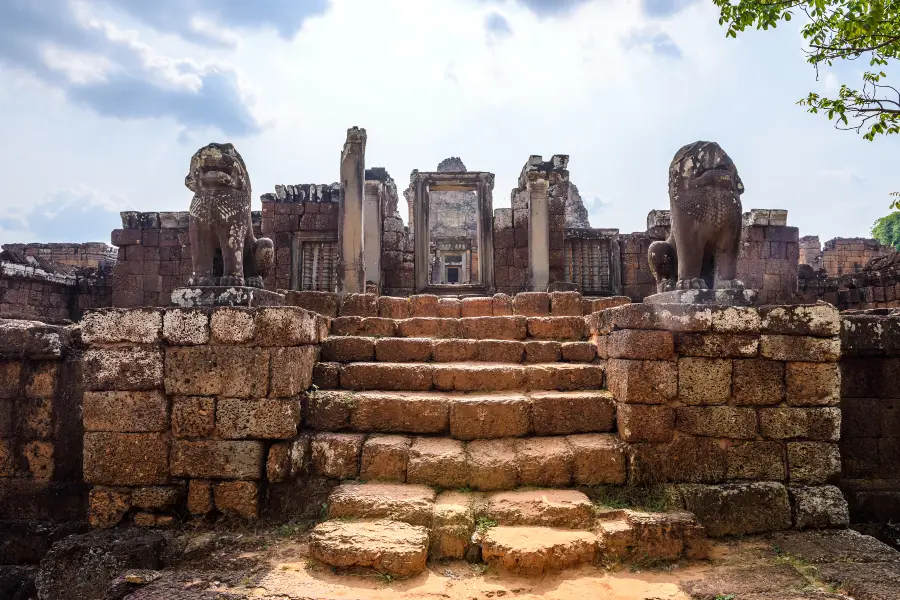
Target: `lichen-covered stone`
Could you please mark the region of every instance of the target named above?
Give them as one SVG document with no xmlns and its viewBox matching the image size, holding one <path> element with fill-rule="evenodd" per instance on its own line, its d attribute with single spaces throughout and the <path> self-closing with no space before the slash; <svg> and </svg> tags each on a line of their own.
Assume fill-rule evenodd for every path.
<svg viewBox="0 0 900 600">
<path fill-rule="evenodd" d="M 161 389 L 163 385 L 163 357 L 161 348 L 149 346 L 138 346 L 134 347 L 96 348 L 85 350 L 83 364 L 84 387 L 89 390 L 146 390 Z"/>
<path fill-rule="evenodd" d="M 222 307 L 213 310 L 210 320 L 211 337 L 214 341 L 221 344 L 244 344 L 252 340 L 254 333 L 254 310 L 240 307 Z"/>
<path fill-rule="evenodd" d="M 676 428 L 681 432 L 699 436 L 738 439 L 754 439 L 757 432 L 757 418 L 756 411 L 752 408 L 725 406 L 685 406 L 676 408 Z"/>
<path fill-rule="evenodd" d="M 789 474 L 789 481 L 793 484 L 821 484 L 834 482 L 840 475 L 841 469 L 841 459 L 838 444 L 823 442 L 787 442 L 787 454 Z"/>
<path fill-rule="evenodd" d="M 830 485 L 806 487 L 802 486 L 796 486 L 789 488 L 794 514 L 794 527 L 798 529 L 811 528 L 821 529 L 834 527 L 839 528 L 848 527 L 850 520 L 847 502 L 839 488 Z"/>
<path fill-rule="evenodd" d="M 793 335 L 830 336 L 840 335 L 840 316 L 837 308 L 830 304 L 821 302 L 814 305 L 803 305 L 764 307 L 760 311 L 762 319 L 762 329 L 766 332 Z"/>
<path fill-rule="evenodd" d="M 292 397 L 308 389 L 312 383 L 314 365 L 318 359 L 319 351 L 318 347 L 313 345 L 284 348 L 272 348 L 271 353 L 271 376 L 269 390 L 269 397 Z"/>
<path fill-rule="evenodd" d="M 765 358 L 782 361 L 813 362 L 837 362 L 840 357 L 840 341 L 839 337 L 825 338 L 818 338 L 806 336 L 776 335 L 762 335 L 760 339 L 760 355 Z"/>
<path fill-rule="evenodd" d="M 714 485 L 692 484 L 682 484 L 674 486 L 682 503 L 681 507 L 695 514 L 699 522 L 704 526 L 711 537 L 720 537 L 728 535 L 743 535 L 788 529 L 792 524 L 792 515 L 787 489 L 783 484 L 772 482 Z"/>
<path fill-rule="evenodd" d="M 160 341 L 163 322 L 162 315 L 162 310 L 153 308 L 139 308 L 137 309 L 103 309 L 86 312 L 81 322 L 82 339 L 85 344 L 99 344 L 128 342 L 142 344 L 149 344 Z"/>
<path fill-rule="evenodd" d="M 319 323 L 320 317 L 314 313 L 297 307 L 270 307 L 258 309 L 255 315 L 254 332 L 254 344 L 260 346 L 292 346 L 318 343 L 320 339 Z"/>
<path fill-rule="evenodd" d="M 210 336 L 209 315 L 201 310 L 191 309 L 168 308 L 163 317 L 163 337 L 169 343 L 175 345 L 201 345 L 209 342 Z"/>
<path fill-rule="evenodd" d="M 366 435 L 356 434 L 322 433 L 314 436 L 311 442 L 311 464 L 315 473 L 328 477 L 344 479 L 357 478 L 359 471 L 359 460 Z"/>
<path fill-rule="evenodd" d="M 722 333 L 759 333 L 761 326 L 761 319 L 758 308 L 752 307 L 730 307 L 715 307 L 712 311 L 712 331 Z"/>
</svg>

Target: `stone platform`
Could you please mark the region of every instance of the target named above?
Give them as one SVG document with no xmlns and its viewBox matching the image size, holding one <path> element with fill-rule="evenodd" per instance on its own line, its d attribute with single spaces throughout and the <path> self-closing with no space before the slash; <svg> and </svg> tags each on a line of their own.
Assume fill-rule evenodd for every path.
<svg viewBox="0 0 900 600">
<path fill-rule="evenodd" d="M 757 290 L 708 289 L 706 290 L 676 290 L 659 293 L 644 298 L 644 303 L 656 305 L 661 304 L 682 304 L 705 305 L 734 306 L 757 306 L 758 294 Z"/>
<path fill-rule="evenodd" d="M 271 306 L 283 306 L 285 302 L 285 295 L 255 287 L 237 286 L 196 286 L 190 287 L 177 288 L 172 292 L 171 301 L 172 305 L 182 308 L 191 308 L 225 306 L 262 307 Z"/>
</svg>

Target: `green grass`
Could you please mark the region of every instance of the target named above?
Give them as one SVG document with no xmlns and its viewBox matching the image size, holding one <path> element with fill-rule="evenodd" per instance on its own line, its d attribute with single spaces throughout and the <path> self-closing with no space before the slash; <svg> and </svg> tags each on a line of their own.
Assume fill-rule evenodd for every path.
<svg viewBox="0 0 900 600">
<path fill-rule="evenodd" d="M 735 597 L 736 598 L 734 594 L 717 594 L 714 600 L 735 600 Z"/>
<path fill-rule="evenodd" d="M 621 486 L 596 486 L 591 494 L 595 503 L 600 506 L 616 509 L 634 509 L 652 512 L 664 512 L 667 508 L 665 495 L 662 489 L 658 487 Z"/>
<path fill-rule="evenodd" d="M 476 529 L 479 533 L 483 534 L 487 532 L 490 528 L 497 526 L 497 521 L 483 516 L 479 516 L 476 521 Z"/>
<path fill-rule="evenodd" d="M 294 537 L 304 529 L 304 525 L 298 522 L 290 522 L 279 526 L 275 531 L 275 535 L 280 538 L 285 538 Z"/>
</svg>

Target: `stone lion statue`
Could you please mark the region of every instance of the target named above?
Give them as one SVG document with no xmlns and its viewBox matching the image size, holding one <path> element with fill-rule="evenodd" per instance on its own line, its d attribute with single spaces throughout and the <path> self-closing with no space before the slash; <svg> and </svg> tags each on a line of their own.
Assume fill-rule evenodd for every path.
<svg viewBox="0 0 900 600">
<path fill-rule="evenodd" d="M 655 241 L 649 248 L 649 264 L 656 279 L 658 292 L 694 289 L 743 289 L 743 284 L 735 278 L 742 223 L 742 208 L 740 197 L 745 190 L 733 161 L 717 143 L 699 141 L 683 147 L 677 152 L 669 168 L 669 189 L 671 216 L 671 230 L 667 241 Z"/>
<path fill-rule="evenodd" d="M 263 278 L 270 272 L 274 262 L 274 244 L 270 238 L 255 238 L 251 220 L 251 186 L 246 166 L 241 156 L 231 143 L 211 143 L 198 150 L 192 157 L 189 172 L 185 179 L 185 186 L 194 193 L 189 212 L 189 232 L 193 273 L 187 285 L 200 286 L 240 286 L 263 287 Z M 222 269 L 221 276 L 213 272 L 216 249 L 221 249 Z"/>
</svg>

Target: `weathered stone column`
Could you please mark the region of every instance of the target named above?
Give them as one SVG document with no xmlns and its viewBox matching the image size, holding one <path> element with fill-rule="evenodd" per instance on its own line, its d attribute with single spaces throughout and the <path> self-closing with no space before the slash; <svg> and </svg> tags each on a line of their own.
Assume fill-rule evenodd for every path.
<svg viewBox="0 0 900 600">
<path fill-rule="evenodd" d="M 538 172 L 527 172 L 527 193 L 529 208 L 529 253 L 528 290 L 533 291 L 547 291 L 550 277 L 549 262 L 550 239 L 549 232 L 549 199 L 548 195 L 549 187 L 548 181 Z"/>
<path fill-rule="evenodd" d="M 378 181 L 365 181 L 365 189 L 363 211 L 363 243 L 365 250 L 364 259 L 365 281 L 376 284 L 380 288 L 381 284 L 382 222 L 381 200 L 383 188 L 383 184 Z"/>
<path fill-rule="evenodd" d="M 357 127 L 348 128 L 346 141 L 342 152 L 340 169 L 341 183 L 341 201 L 339 217 L 339 244 L 341 255 L 338 265 L 338 292 L 342 294 L 351 293 L 364 293 L 365 287 L 364 242 L 363 237 L 363 207 L 365 172 L 365 159 L 366 131 Z"/>
</svg>

